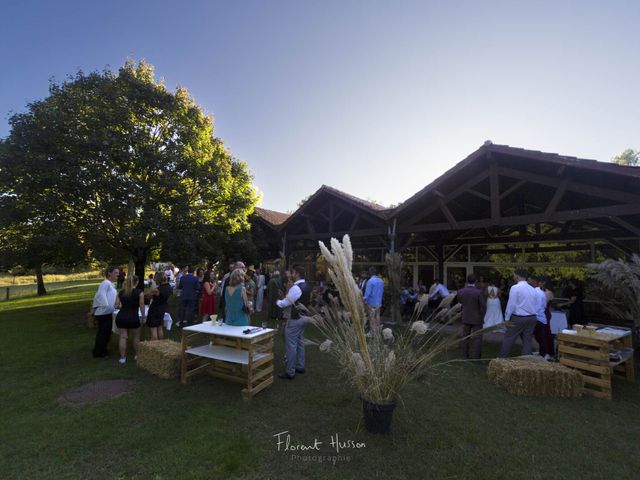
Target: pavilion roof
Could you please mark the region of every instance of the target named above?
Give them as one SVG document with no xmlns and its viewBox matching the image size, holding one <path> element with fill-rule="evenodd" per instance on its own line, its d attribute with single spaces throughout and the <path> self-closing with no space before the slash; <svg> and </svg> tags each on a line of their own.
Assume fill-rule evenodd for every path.
<svg viewBox="0 0 640 480">
<path fill-rule="evenodd" d="M 567 168 L 579 170 L 590 175 L 596 175 L 600 173 L 621 176 L 640 178 L 640 167 L 620 165 L 613 163 L 581 158 L 553 153 L 495 144 L 488 140 L 482 146 L 432 182 L 393 209 L 387 210 L 387 216 L 392 217 L 410 207 L 430 193 L 437 192 L 441 185 L 450 183 L 456 177 L 468 177 L 467 170 L 473 170 L 473 165 L 486 159 L 488 154 L 502 155 L 520 159 L 524 161 L 541 162 L 536 165 L 547 164 L 554 164 L 561 168 Z M 466 173 L 461 173 L 464 169 Z"/>
<path fill-rule="evenodd" d="M 256 215 L 269 224 L 273 226 L 278 226 L 286 221 L 290 216 L 290 214 L 280 212 L 262 208 L 260 207 L 255 207 L 254 211 Z"/>
</svg>

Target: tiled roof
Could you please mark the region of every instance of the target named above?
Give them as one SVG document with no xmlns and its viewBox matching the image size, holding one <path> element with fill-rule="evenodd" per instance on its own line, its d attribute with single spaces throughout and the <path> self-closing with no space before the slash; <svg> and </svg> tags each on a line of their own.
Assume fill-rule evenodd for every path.
<svg viewBox="0 0 640 480">
<path fill-rule="evenodd" d="M 261 218 L 268 223 L 272 225 L 279 225 L 285 222 L 290 216 L 289 214 L 279 212 L 258 207 L 255 207 L 254 212 Z"/>
<path fill-rule="evenodd" d="M 387 210 L 387 208 L 374 202 L 368 201 L 354 196 L 332 187 L 326 185 L 322 185 L 321 189 L 324 189 L 344 198 L 360 205 L 361 206 L 374 211 L 379 212 Z"/>
<path fill-rule="evenodd" d="M 640 167 L 615 164 L 611 162 L 606 162 L 590 159 L 586 159 L 554 153 L 527 149 L 505 145 L 494 144 L 488 141 L 482 146 L 490 151 L 517 156 L 522 156 L 547 161 L 564 164 L 568 166 L 578 166 L 608 172 L 625 175 L 640 176 Z"/>
<path fill-rule="evenodd" d="M 550 162 L 569 167 L 578 167 L 603 172 L 640 177 L 640 167 L 619 165 L 613 163 L 575 157 L 515 147 L 504 145 L 494 144 L 488 139 L 483 145 L 432 182 L 400 204 L 392 211 L 388 211 L 388 216 L 394 215 L 439 186 L 443 181 L 447 180 L 478 158 L 489 152 L 493 152 L 536 160 Z"/>
</svg>

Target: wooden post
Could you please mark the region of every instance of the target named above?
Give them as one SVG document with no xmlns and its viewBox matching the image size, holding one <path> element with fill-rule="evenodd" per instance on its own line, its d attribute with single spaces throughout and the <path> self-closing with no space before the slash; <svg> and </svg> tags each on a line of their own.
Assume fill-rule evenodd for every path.
<svg viewBox="0 0 640 480">
<path fill-rule="evenodd" d="M 10 287 L 6 287 L 6 300 L 9 300 L 10 298 Z"/>
<path fill-rule="evenodd" d="M 438 272 L 436 278 L 439 278 L 444 285 L 446 285 L 446 280 L 444 277 L 444 244 L 439 240 L 435 247 L 436 251 L 438 268 Z"/>
<path fill-rule="evenodd" d="M 397 218 L 394 218 L 392 227 L 388 227 L 388 233 L 390 241 L 390 252 L 391 254 L 395 253 L 396 228 L 397 226 Z"/>
</svg>

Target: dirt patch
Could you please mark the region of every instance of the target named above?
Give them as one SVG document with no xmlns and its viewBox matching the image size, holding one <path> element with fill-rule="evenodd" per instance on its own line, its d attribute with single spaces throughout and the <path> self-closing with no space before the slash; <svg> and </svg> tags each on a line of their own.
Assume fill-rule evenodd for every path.
<svg viewBox="0 0 640 480">
<path fill-rule="evenodd" d="M 64 393 L 58 399 L 59 404 L 73 406 L 83 406 L 88 404 L 92 404 L 120 396 L 124 394 L 132 392 L 136 383 L 130 380 L 102 380 L 94 383 L 84 385 Z"/>
</svg>

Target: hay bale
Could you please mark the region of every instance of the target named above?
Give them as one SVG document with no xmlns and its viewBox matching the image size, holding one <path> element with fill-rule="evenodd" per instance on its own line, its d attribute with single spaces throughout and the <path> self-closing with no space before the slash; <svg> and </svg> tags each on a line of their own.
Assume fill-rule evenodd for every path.
<svg viewBox="0 0 640 480">
<path fill-rule="evenodd" d="M 557 363 L 548 362 L 538 356 L 525 356 L 509 359 L 493 359 L 489 364 L 487 373 L 490 383 L 501 386 L 513 395 L 524 396 L 539 396 L 576 398 L 582 395 L 583 385 L 582 374 L 577 370 L 571 369 Z"/>
<path fill-rule="evenodd" d="M 167 379 L 177 378 L 180 374 L 182 353 L 181 343 L 166 339 L 164 340 L 146 341 L 140 342 L 139 346 L 137 363 L 138 367 L 142 368 L 159 377 Z"/>
</svg>

